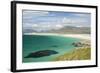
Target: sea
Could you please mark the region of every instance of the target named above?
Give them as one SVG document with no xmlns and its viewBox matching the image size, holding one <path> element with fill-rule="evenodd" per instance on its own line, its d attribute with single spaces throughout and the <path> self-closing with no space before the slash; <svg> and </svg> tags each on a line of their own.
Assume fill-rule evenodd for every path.
<svg viewBox="0 0 100 73">
<path fill-rule="evenodd" d="M 55 61 L 56 58 L 62 55 L 71 51 L 75 49 L 76 47 L 72 45 L 73 42 L 77 42 L 81 40 L 77 38 L 67 37 L 59 36 L 51 35 L 53 36 L 49 35 L 24 35 L 22 36 L 23 38 L 23 43 L 22 41 L 23 46 L 22 53 L 22 62 L 24 63 L 39 62 L 46 62 Z M 55 54 L 52 55 L 48 56 L 47 56 L 36 58 L 24 58 L 27 56 L 31 53 L 34 52 L 41 51 L 42 50 L 53 50 L 59 53 Z"/>
</svg>

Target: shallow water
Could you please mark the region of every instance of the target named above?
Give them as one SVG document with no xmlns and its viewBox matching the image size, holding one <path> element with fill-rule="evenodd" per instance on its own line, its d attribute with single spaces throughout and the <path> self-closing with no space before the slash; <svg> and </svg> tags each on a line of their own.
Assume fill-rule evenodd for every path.
<svg viewBox="0 0 100 73">
<path fill-rule="evenodd" d="M 52 61 L 57 57 L 64 54 L 64 53 L 69 52 L 74 49 L 76 48 L 71 44 L 74 42 L 80 41 L 80 39 L 67 37 L 56 36 L 52 36 L 48 35 L 49 36 L 41 35 L 23 35 L 23 59 L 22 59 L 24 63 L 35 62 L 39 62 Z M 24 58 L 24 57 L 33 52 L 40 51 L 41 50 L 53 50 L 58 52 L 58 54 L 56 54 L 48 56 L 37 58 Z"/>
</svg>

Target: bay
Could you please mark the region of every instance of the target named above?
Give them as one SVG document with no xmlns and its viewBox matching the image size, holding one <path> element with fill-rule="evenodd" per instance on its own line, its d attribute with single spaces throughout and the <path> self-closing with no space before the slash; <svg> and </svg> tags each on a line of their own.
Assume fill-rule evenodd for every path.
<svg viewBox="0 0 100 73">
<path fill-rule="evenodd" d="M 22 53 L 23 51 L 22 55 L 22 59 L 23 63 L 38 62 L 45 62 L 54 61 L 55 58 L 59 56 L 64 54 L 65 53 L 69 52 L 75 49 L 76 47 L 72 45 L 73 42 L 77 42 L 81 40 L 77 38 L 67 37 L 57 36 L 53 35 L 55 36 L 51 35 L 53 36 L 49 35 L 23 35 L 23 46 Z M 48 56 L 36 58 L 25 58 L 25 56 L 26 56 L 33 52 L 40 51 L 42 50 L 53 50 L 59 53 L 57 54 L 56 54 Z"/>
</svg>

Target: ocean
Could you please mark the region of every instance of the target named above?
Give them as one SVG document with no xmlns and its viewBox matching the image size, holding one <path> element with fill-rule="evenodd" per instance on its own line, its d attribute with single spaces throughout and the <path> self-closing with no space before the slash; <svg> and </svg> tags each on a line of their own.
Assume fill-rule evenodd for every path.
<svg viewBox="0 0 100 73">
<path fill-rule="evenodd" d="M 23 41 L 22 45 L 23 43 L 22 55 L 22 59 L 23 63 L 38 62 L 45 62 L 54 61 L 58 56 L 63 55 L 63 54 L 71 51 L 76 48 L 76 46 L 75 48 L 72 44 L 73 42 L 77 42 L 81 40 L 77 38 L 67 37 L 57 36 L 53 35 L 55 36 L 51 35 L 53 36 L 49 35 L 23 35 Z M 42 50 L 53 50 L 57 52 L 58 52 L 58 54 L 54 54 L 54 55 L 47 56 L 36 58 L 25 58 L 26 56 L 33 52 L 40 51 Z"/>
</svg>

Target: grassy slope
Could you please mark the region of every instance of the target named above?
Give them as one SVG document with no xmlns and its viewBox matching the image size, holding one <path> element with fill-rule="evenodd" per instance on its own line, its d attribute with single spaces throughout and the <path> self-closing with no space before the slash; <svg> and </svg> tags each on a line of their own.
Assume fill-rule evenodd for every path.
<svg viewBox="0 0 100 73">
<path fill-rule="evenodd" d="M 69 53 L 67 53 L 63 55 L 56 58 L 55 60 L 58 61 L 71 60 L 86 60 L 91 58 L 91 50 L 88 46 L 87 48 L 80 48 L 73 51 Z"/>
</svg>

